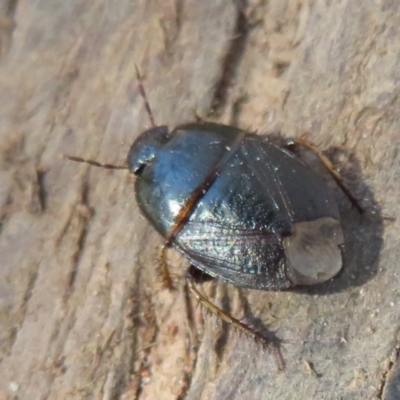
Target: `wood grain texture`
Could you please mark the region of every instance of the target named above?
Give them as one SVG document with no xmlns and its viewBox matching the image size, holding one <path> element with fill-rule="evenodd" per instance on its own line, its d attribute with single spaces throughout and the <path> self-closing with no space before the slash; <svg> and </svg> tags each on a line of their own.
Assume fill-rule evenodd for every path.
<svg viewBox="0 0 400 400">
<path fill-rule="evenodd" d="M 397 0 L 345 0 L 338 2 L 319 0 L 224 1 L 220 0 L 85 1 L 81 0 L 0 0 L 0 399 L 399 399 L 398 375 L 399 323 L 399 223 L 382 220 L 384 215 L 399 219 L 400 143 L 400 7 Z M 208 282 L 200 289 L 236 316 L 271 327 L 284 342 L 285 373 L 278 373 L 274 358 L 247 338 L 224 326 L 187 299 L 182 277 L 186 262 L 170 251 L 177 291 L 162 290 L 156 263 L 156 248 L 162 241 L 139 213 L 134 200 L 133 178 L 126 172 L 99 170 L 64 160 L 64 153 L 95 159 L 102 162 L 124 164 L 130 143 L 149 125 L 136 85 L 135 62 L 141 71 L 157 123 L 172 126 L 192 120 L 196 115 L 266 134 L 279 131 L 287 137 L 307 133 L 334 161 L 349 186 L 369 212 L 360 217 L 339 194 L 346 240 L 345 270 L 337 279 L 312 289 L 278 293 L 239 290 L 219 282 Z"/>
</svg>

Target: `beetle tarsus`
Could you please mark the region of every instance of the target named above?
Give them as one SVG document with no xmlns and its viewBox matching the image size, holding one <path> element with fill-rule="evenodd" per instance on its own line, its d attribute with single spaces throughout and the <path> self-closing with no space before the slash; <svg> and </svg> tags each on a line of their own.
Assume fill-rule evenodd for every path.
<svg viewBox="0 0 400 400">
<path fill-rule="evenodd" d="M 158 259 L 161 269 L 162 276 L 163 282 L 163 287 L 169 290 L 173 290 L 174 288 L 171 275 L 168 266 L 166 254 L 168 247 L 169 247 L 168 243 L 164 244 L 159 248 Z"/>
<path fill-rule="evenodd" d="M 253 338 L 256 342 L 260 343 L 271 351 L 276 359 L 279 370 L 285 370 L 285 365 L 284 360 L 278 345 L 269 339 L 259 331 L 252 328 L 248 325 L 241 322 L 227 313 L 207 299 L 204 295 L 201 294 L 195 286 L 195 281 L 189 269 L 186 274 L 186 283 L 189 290 L 199 303 L 207 310 L 225 322 L 231 325 L 240 331 Z"/>
</svg>

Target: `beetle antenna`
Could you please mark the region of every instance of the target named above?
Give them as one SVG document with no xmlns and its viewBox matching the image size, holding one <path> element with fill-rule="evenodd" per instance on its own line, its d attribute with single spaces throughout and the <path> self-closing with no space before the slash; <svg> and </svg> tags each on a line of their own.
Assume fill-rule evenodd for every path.
<svg viewBox="0 0 400 400">
<path fill-rule="evenodd" d="M 88 164 L 92 166 L 108 169 L 119 170 L 123 170 L 130 169 L 126 166 L 119 166 L 110 164 L 106 164 L 100 163 L 94 160 L 79 158 L 81 157 L 70 156 L 66 156 L 66 158 L 72 161 L 82 163 Z"/>
<path fill-rule="evenodd" d="M 151 124 L 153 128 L 157 126 L 155 122 L 153 114 L 146 94 L 143 83 L 142 77 L 140 73 L 137 65 L 135 63 L 136 78 L 137 76 L 138 84 L 138 88 L 143 99 L 146 110 L 147 113 Z"/>
</svg>

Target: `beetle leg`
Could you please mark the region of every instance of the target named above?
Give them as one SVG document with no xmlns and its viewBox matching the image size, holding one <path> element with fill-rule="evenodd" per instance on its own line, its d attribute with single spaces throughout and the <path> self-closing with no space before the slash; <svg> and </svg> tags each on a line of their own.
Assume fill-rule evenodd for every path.
<svg viewBox="0 0 400 400">
<path fill-rule="evenodd" d="M 169 247 L 168 241 L 167 243 L 166 241 L 159 249 L 158 259 L 161 267 L 162 276 L 163 280 L 163 286 L 168 289 L 171 290 L 174 288 L 170 272 L 168 266 L 166 254 Z"/>
<path fill-rule="evenodd" d="M 207 299 L 204 295 L 201 294 L 195 286 L 195 280 L 191 273 L 190 268 L 186 274 L 186 283 L 189 290 L 200 304 L 223 321 L 233 326 L 240 331 L 251 337 L 256 341 L 261 343 L 272 351 L 276 359 L 279 370 L 285 370 L 285 364 L 278 345 L 267 338 L 260 332 L 241 322 L 227 313 Z"/>
<path fill-rule="evenodd" d="M 338 172 L 334 168 L 333 164 L 331 162 L 322 152 L 317 146 L 308 140 L 304 136 L 297 139 L 292 139 L 288 142 L 288 146 L 296 145 L 304 147 L 314 152 L 319 158 L 329 173 L 333 178 L 343 192 L 348 198 L 354 207 L 358 210 L 361 215 L 364 211 L 359 202 L 352 194 L 348 188 L 344 184 Z"/>
</svg>

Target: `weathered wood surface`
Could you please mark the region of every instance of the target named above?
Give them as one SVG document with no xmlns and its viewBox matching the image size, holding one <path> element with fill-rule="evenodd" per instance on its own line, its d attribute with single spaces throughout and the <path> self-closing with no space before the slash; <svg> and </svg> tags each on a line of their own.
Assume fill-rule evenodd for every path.
<svg viewBox="0 0 400 400">
<path fill-rule="evenodd" d="M 397 359 L 399 344 L 399 223 L 380 220 L 382 214 L 399 219 L 400 177 L 399 150 L 400 142 L 400 6 L 397 0 L 345 0 L 338 2 L 303 0 L 242 1 L 188 0 L 163 1 L 0 0 L 0 132 L 1 136 L 0 209 L 0 399 L 400 399 Z M 182 278 L 177 292 L 162 291 L 155 266 L 156 250 L 161 241 L 139 214 L 134 200 L 133 179 L 128 173 L 100 170 L 65 161 L 62 155 L 68 153 L 111 163 L 124 163 L 129 145 L 146 126 L 147 120 L 136 86 L 134 63 L 144 72 L 146 88 L 158 123 L 173 125 L 193 119 L 194 111 L 208 118 L 213 108 L 215 120 L 266 133 L 279 130 L 290 137 L 306 131 L 322 149 L 338 148 L 330 152 L 352 190 L 376 216 L 359 216 L 342 200 L 346 240 L 345 271 L 337 280 L 309 291 L 278 293 L 240 291 L 223 284 L 207 283 L 203 290 L 237 316 L 258 319 L 275 330 L 284 341 L 285 373 L 278 373 L 273 356 L 193 307 L 193 325 L 188 317 Z M 183 261 L 173 254 L 176 276 L 182 276 Z"/>
</svg>

